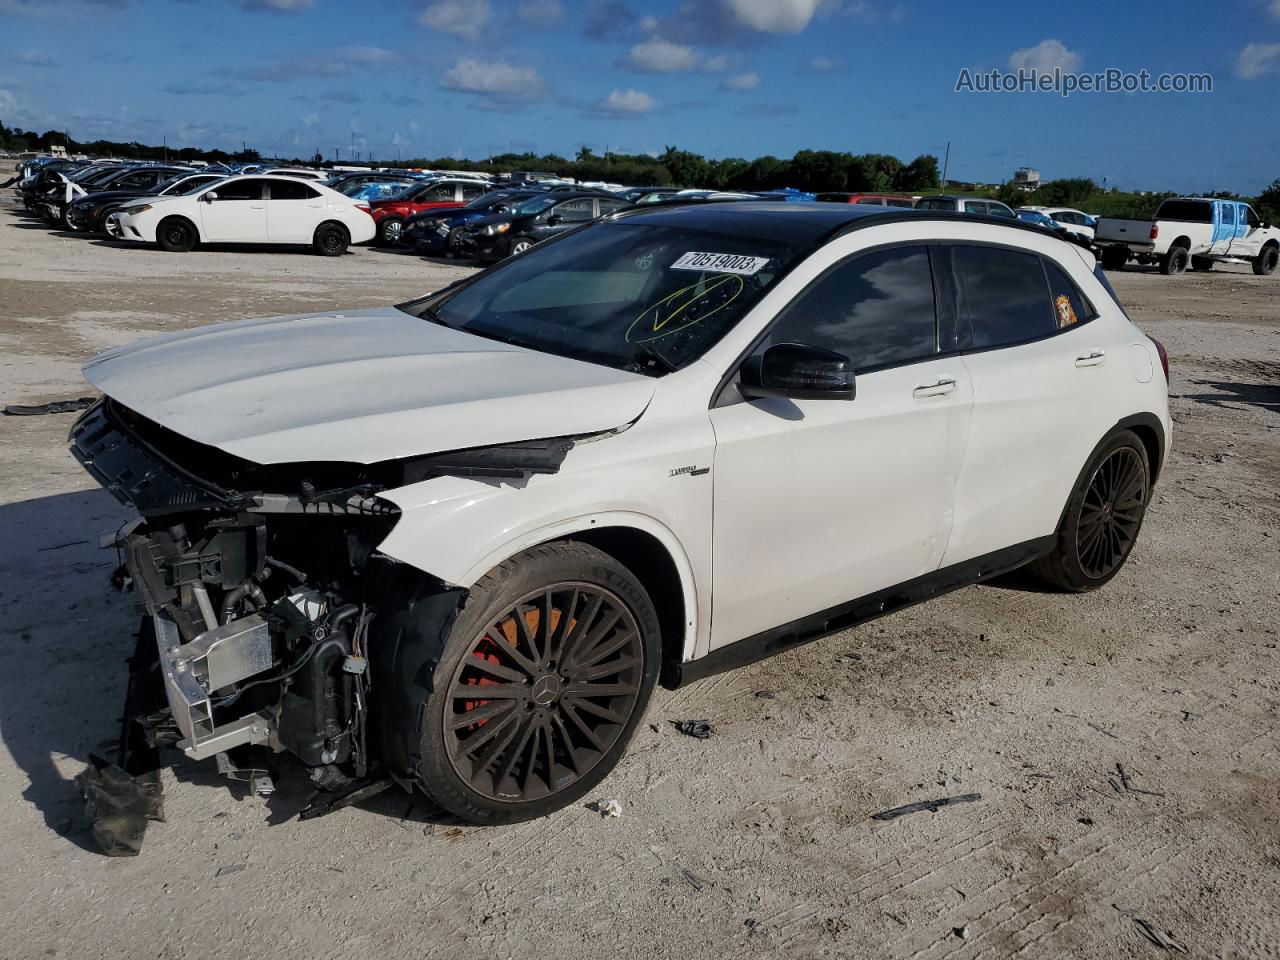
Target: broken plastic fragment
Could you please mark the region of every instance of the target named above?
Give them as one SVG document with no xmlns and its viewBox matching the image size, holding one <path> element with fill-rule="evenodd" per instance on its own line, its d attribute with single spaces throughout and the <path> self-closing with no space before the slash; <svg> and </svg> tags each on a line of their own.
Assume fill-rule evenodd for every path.
<svg viewBox="0 0 1280 960">
<path fill-rule="evenodd" d="M 594 808 L 603 817 L 622 817 L 622 807 L 619 801 L 612 799 L 603 800 L 597 801 Z"/>
<path fill-rule="evenodd" d="M 120 767 L 94 755 L 89 755 L 90 766 L 75 778 L 86 800 L 86 812 L 92 823 L 92 834 L 105 855 L 112 856 L 136 856 L 140 851 L 148 821 L 164 821 L 162 785 L 158 771 L 150 771 L 133 778 Z"/>
</svg>

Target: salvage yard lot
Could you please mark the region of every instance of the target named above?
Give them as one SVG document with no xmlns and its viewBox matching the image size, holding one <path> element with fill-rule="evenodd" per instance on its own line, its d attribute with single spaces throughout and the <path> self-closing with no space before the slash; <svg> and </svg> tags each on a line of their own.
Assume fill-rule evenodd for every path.
<svg viewBox="0 0 1280 960">
<path fill-rule="evenodd" d="M 539 821 L 493 829 L 461 826 L 398 791 L 306 824 L 295 819 L 309 792 L 297 768 L 270 800 L 246 799 L 203 764 L 181 764 L 165 774 L 168 823 L 152 825 L 139 858 L 113 861 L 94 853 L 72 779 L 89 753 L 114 736 L 135 609 L 106 584 L 115 559 L 90 542 L 128 516 L 65 452 L 70 415 L 0 419 L 0 858 L 0 955 L 19 957 L 526 957 L 761 957 L 779 955 L 850 957 L 1138 957 L 1162 955 L 1127 911 L 1199 956 L 1274 957 L 1280 932 L 1280 361 L 1280 278 L 1253 277 L 1245 267 L 1172 278 L 1137 270 L 1109 275 L 1133 318 L 1170 350 L 1174 447 L 1133 559 L 1107 588 L 1084 597 L 1046 594 L 1017 577 L 974 588 L 673 693 L 659 691 L 633 746 L 598 795 L 621 802 L 621 820 L 576 806 Z M 393 303 L 441 286 L 468 269 L 362 247 L 335 261 L 292 250 L 163 253 L 60 234 L 22 215 L 7 196 L 0 203 L 0 403 L 30 403 L 86 395 L 78 364 L 97 351 L 147 335 L 238 317 Z M 869 815 L 902 804 L 970 792 L 983 799 L 880 823 Z M 709 740 L 681 736 L 672 721 L 710 720 Z"/>
</svg>

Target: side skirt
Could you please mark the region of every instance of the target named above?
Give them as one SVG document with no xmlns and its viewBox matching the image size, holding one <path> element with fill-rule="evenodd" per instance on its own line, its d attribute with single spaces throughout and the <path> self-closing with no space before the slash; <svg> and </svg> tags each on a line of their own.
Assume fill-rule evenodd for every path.
<svg viewBox="0 0 1280 960">
<path fill-rule="evenodd" d="M 669 666 L 662 686 L 673 689 L 703 678 L 741 667 L 878 618 L 943 594 L 1002 575 L 1050 553 L 1058 540 L 1055 534 L 1019 544 L 941 569 L 898 585 L 771 629 L 719 648 L 696 660 Z"/>
</svg>

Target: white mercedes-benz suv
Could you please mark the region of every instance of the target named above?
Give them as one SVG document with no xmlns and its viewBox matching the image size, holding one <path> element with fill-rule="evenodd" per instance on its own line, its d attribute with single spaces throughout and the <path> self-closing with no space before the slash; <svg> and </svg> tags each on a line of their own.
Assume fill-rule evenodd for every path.
<svg viewBox="0 0 1280 960">
<path fill-rule="evenodd" d="M 676 687 L 1028 564 L 1052 588 L 1080 592 L 1102 586 L 1120 570 L 1137 538 L 1170 438 L 1164 351 L 1129 321 L 1089 255 L 1052 235 L 1007 219 L 861 206 L 755 203 L 656 204 L 591 223 L 424 298 L 395 307 L 233 322 L 155 338 L 93 358 L 84 375 L 107 396 L 73 427 L 72 450 L 89 471 L 141 517 L 110 538 L 126 560 L 116 579 L 137 589 L 147 610 L 132 673 L 122 767 L 140 773 L 166 744 L 243 771 L 243 749 L 290 750 L 338 803 L 389 783 L 419 789 L 467 821 L 496 824 L 539 816 L 583 797 L 617 764 L 657 682 Z"/>
</svg>

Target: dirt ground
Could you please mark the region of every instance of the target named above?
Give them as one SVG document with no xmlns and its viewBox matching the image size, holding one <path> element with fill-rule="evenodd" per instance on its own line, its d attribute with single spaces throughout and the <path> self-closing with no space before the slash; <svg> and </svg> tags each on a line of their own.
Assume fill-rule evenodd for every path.
<svg viewBox="0 0 1280 960">
<path fill-rule="evenodd" d="M 1144 937 L 1139 918 L 1198 957 L 1251 958 L 1280 956 L 1280 501 L 1280 278 L 1224 269 L 1172 279 L 1141 270 L 1111 276 L 1134 319 L 1168 346 L 1173 365 L 1174 449 L 1134 557 L 1107 589 L 1084 597 L 1046 594 L 1017 578 L 967 590 L 733 673 L 658 695 L 625 760 L 598 793 L 622 803 L 620 820 L 577 806 L 543 820 L 494 830 L 461 826 L 398 791 L 306 824 L 294 817 L 309 793 L 296 775 L 267 802 L 229 789 L 208 764 L 181 764 L 166 774 L 167 823 L 152 825 L 141 857 L 119 860 L 94 853 L 72 779 L 98 745 L 114 736 L 135 609 L 106 583 L 114 559 L 89 543 L 126 515 L 67 455 L 68 415 L 0 419 L 0 955 L 17 958 L 280 958 L 693 957 L 1148 957 L 1167 953 Z M 96 351 L 160 331 L 255 315 L 389 303 L 438 287 L 463 269 L 363 247 L 336 261 L 297 251 L 163 253 L 62 235 L 23 217 L 7 196 L 0 200 L 0 405 L 86 395 L 77 366 Z M 982 800 L 878 823 L 868 815 L 902 803 L 973 792 Z M 707 718 L 716 732 L 706 741 L 680 735 L 669 721 Z"/>
</svg>

